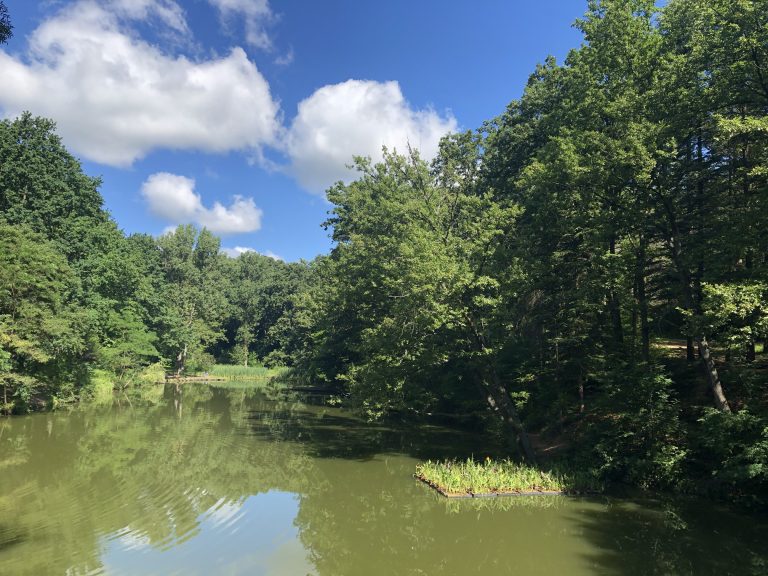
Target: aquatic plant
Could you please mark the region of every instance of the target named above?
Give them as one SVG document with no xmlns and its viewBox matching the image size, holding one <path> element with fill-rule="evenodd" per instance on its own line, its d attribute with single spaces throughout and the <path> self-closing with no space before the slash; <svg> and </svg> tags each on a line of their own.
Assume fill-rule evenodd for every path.
<svg viewBox="0 0 768 576">
<path fill-rule="evenodd" d="M 594 491 L 596 487 L 585 479 L 557 471 L 549 471 L 525 465 L 508 459 L 496 460 L 488 457 L 480 462 L 468 457 L 465 461 L 451 460 L 436 462 L 430 460 L 417 466 L 416 477 L 447 495 L 538 492 L 569 492 Z"/>
</svg>

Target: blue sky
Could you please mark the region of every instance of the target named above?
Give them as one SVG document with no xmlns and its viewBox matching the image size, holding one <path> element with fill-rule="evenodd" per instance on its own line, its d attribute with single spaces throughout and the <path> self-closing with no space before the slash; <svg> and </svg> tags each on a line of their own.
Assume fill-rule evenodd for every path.
<svg viewBox="0 0 768 576">
<path fill-rule="evenodd" d="M 0 51 L 0 115 L 12 118 L 23 110 L 55 119 L 65 144 L 82 162 L 87 174 L 103 176 L 102 192 L 107 208 L 125 231 L 158 234 L 179 223 L 205 225 L 221 236 L 223 248 L 247 248 L 291 261 L 327 252 L 332 244 L 321 225 L 330 207 L 322 193 L 331 182 L 351 176 L 345 167 L 354 154 L 377 156 L 382 144 L 402 150 L 407 143 L 420 148 L 424 157 L 434 155 L 439 137 L 449 131 L 473 129 L 502 112 L 509 101 L 520 96 L 530 73 L 549 53 L 561 60 L 582 38 L 570 25 L 587 9 L 583 0 L 539 0 L 535 3 L 506 0 L 449 1 L 439 0 L 372 2 L 345 0 L 5 0 L 15 29 L 14 36 Z"/>
</svg>

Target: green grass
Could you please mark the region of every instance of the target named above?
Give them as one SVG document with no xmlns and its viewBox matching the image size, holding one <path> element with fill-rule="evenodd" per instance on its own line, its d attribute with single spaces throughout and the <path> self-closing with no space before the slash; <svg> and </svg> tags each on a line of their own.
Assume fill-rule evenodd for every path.
<svg viewBox="0 0 768 576">
<path fill-rule="evenodd" d="M 216 364 L 209 372 L 210 376 L 225 378 L 228 380 L 237 381 L 270 379 L 280 375 L 286 370 L 283 368 L 268 368 L 264 366 L 249 366 Z"/>
<path fill-rule="evenodd" d="M 138 374 L 136 379 L 140 385 L 151 385 L 161 383 L 165 381 L 165 376 L 166 370 L 162 363 L 158 362 L 150 365 L 141 370 Z"/>
<path fill-rule="evenodd" d="M 91 373 L 89 391 L 90 400 L 95 403 L 111 403 L 114 397 L 115 377 L 111 372 L 101 369 L 94 369 Z"/>
<path fill-rule="evenodd" d="M 552 471 L 545 471 L 508 460 L 494 460 L 488 458 L 480 462 L 469 459 L 465 461 L 451 460 L 439 462 L 428 461 L 417 466 L 416 476 L 421 479 L 449 494 L 475 494 L 540 491 L 545 492 L 570 492 L 591 491 L 595 488 L 592 483 L 570 475 Z"/>
</svg>

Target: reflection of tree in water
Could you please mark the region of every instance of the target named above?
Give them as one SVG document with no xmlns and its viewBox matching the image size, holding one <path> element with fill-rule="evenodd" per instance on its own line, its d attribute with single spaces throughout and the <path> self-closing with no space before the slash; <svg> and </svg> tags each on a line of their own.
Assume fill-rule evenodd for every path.
<svg viewBox="0 0 768 576">
<path fill-rule="evenodd" d="M 81 573 L 98 569 L 107 538 L 122 538 L 164 550 L 195 536 L 215 507 L 236 507 L 251 495 L 276 490 L 298 494 L 298 512 L 294 520 L 299 539 L 318 574 L 528 574 L 532 573 L 605 574 L 764 574 L 768 534 L 718 511 L 704 517 L 700 510 L 650 501 L 638 506 L 611 500 L 532 498 L 462 501 L 445 500 L 411 478 L 416 458 L 470 455 L 472 447 L 484 444 L 469 435 L 435 427 L 401 428 L 368 424 L 335 409 L 300 402 L 294 397 L 249 389 L 186 386 L 165 388 L 163 398 L 121 400 L 120 406 L 84 407 L 69 414 L 39 415 L 0 422 L 0 571 L 12 574 Z"/>
<path fill-rule="evenodd" d="M 537 498 L 449 501 L 414 481 L 405 483 L 401 479 L 412 472 L 412 460 L 394 456 L 377 458 L 377 474 L 342 460 L 318 462 L 319 473 L 338 479 L 344 479 L 327 488 L 313 491 L 303 496 L 296 521 L 302 541 L 319 575 L 390 574 L 470 575 L 490 574 L 575 573 L 553 556 L 548 546 L 558 546 L 560 529 L 558 508 L 564 504 L 563 499 Z M 537 535 L 536 539 L 515 530 L 526 526 Z"/>
<path fill-rule="evenodd" d="M 466 456 L 471 446 L 484 445 L 473 437 L 467 445 L 456 441 L 467 436 L 439 428 L 405 429 L 373 426 L 333 409 L 285 403 L 280 409 L 251 413 L 251 424 L 255 435 L 301 444 L 315 459 L 315 481 L 303 490 L 297 520 L 301 540 L 319 574 L 526 574 L 530 573 L 609 574 L 765 574 L 768 540 L 764 531 L 758 536 L 740 519 L 710 510 L 711 517 L 704 517 L 697 509 L 645 501 L 638 505 L 616 499 L 569 499 L 541 497 L 467 501 L 445 500 L 416 483 L 402 480 L 412 474 L 414 461 L 403 454 L 423 458 L 439 455 Z M 726 534 L 713 532 L 723 517 L 742 525 Z M 719 554 L 717 549 L 727 546 L 729 553 Z"/>
<path fill-rule="evenodd" d="M 584 529 L 584 536 L 599 550 L 586 558 L 603 575 L 723 575 L 756 576 L 768 573 L 768 527 L 701 500 L 694 501 L 678 500 L 674 502 L 670 497 L 658 499 L 607 500 L 607 505 L 581 512 L 572 519 Z"/>
<path fill-rule="evenodd" d="M 74 574 L 98 568 L 103 537 L 127 532 L 151 545 L 165 547 L 196 535 L 201 515 L 220 500 L 236 503 L 254 494 L 276 488 L 298 492 L 312 468 L 311 461 L 295 446 L 260 442 L 246 435 L 247 414 L 252 405 L 261 403 L 259 393 L 253 390 L 221 390 L 205 387 L 186 387 L 180 390 L 166 389 L 164 401 L 148 408 L 135 399 L 118 407 L 85 407 L 70 414 L 52 414 L 11 420 L 2 442 L 3 451 L 14 445 L 12 456 L 3 458 L 2 478 L 3 494 L 0 498 L 0 559 L 5 573 L 23 574 L 63 573 L 72 566 Z"/>
<path fill-rule="evenodd" d="M 362 461 L 369 460 L 377 455 L 391 453 L 403 454 L 419 459 L 466 458 L 474 455 L 478 447 L 482 446 L 484 451 L 481 456 L 506 454 L 504 446 L 499 440 L 475 433 L 439 426 L 399 424 L 371 423 L 350 413 L 318 403 L 309 403 L 287 397 L 275 403 L 266 403 L 259 409 L 252 410 L 250 417 L 252 430 L 255 435 L 267 439 L 297 443 L 312 456 L 320 458 L 341 458 Z"/>
</svg>

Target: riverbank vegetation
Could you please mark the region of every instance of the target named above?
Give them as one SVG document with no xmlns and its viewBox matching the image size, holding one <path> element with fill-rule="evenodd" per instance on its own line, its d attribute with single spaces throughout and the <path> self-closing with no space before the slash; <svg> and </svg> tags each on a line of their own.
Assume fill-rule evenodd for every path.
<svg viewBox="0 0 768 576">
<path fill-rule="evenodd" d="M 475 496 L 495 494 L 522 494 L 540 492 L 544 494 L 558 494 L 576 490 L 567 477 L 550 471 L 543 471 L 533 467 L 506 459 L 498 461 L 489 458 L 482 461 L 471 459 L 460 461 L 456 460 L 441 462 L 428 461 L 417 466 L 415 476 L 448 497 L 471 495 Z"/>
<path fill-rule="evenodd" d="M 226 364 L 215 364 L 207 374 L 216 377 L 222 377 L 229 381 L 243 381 L 272 380 L 277 379 L 286 374 L 286 367 L 275 367 L 269 368 L 263 365 L 249 366 Z"/>
<path fill-rule="evenodd" d="M 387 151 L 381 163 L 357 158 L 358 179 L 329 188 L 330 213 L 326 225 L 335 243 L 331 253 L 310 262 L 284 263 L 251 252 L 227 259 L 213 234 L 186 225 L 160 237 L 123 234 L 102 206 L 98 179 L 85 175 L 56 135 L 53 122 L 27 114 L 0 122 L 0 372 L 3 412 L 16 412 L 81 397 L 94 386 L 95 370 L 106 370 L 126 381 L 156 362 L 177 373 L 208 371 L 218 363 L 291 367 L 292 377 L 333 390 L 336 398 L 371 418 L 426 418 L 433 414 L 482 414 L 479 426 L 510 438 L 510 449 L 535 464 L 543 457 L 563 458 L 605 480 L 650 487 L 705 491 L 755 503 L 768 494 L 768 117 L 768 0 L 671 0 L 661 10 L 650 0 L 593 1 L 577 24 L 585 40 L 562 64 L 549 57 L 534 71 L 521 97 L 477 130 L 445 137 L 433 162 L 424 161 L 415 150 Z"/>
</svg>

